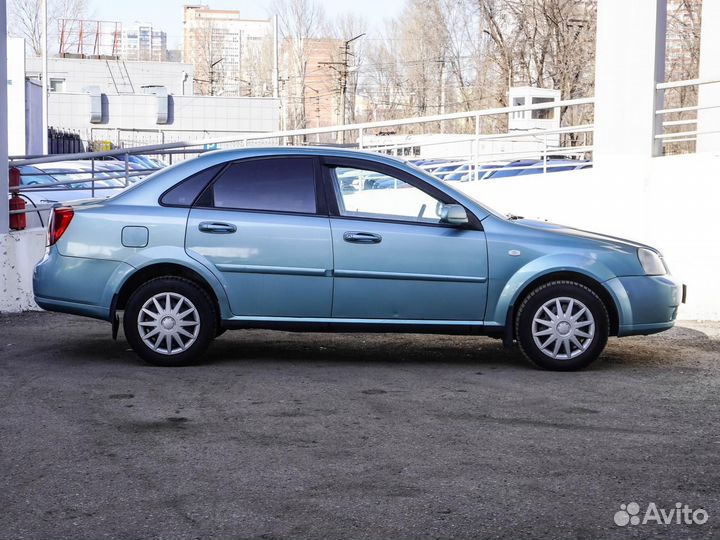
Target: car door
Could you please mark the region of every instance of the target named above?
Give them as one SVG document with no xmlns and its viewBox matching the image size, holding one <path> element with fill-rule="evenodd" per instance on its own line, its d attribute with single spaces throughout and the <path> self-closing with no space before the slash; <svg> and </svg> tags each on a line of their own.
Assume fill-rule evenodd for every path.
<svg viewBox="0 0 720 540">
<path fill-rule="evenodd" d="M 441 223 L 439 215 L 443 204 L 457 204 L 451 197 L 407 172 L 370 161 L 351 159 L 325 159 L 323 163 L 331 220 L 334 254 L 334 296 L 332 313 L 335 318 L 470 321 L 483 320 L 487 291 L 488 264 L 485 235 L 479 221 L 472 214 L 467 225 L 457 226 Z M 375 180 L 371 185 L 364 181 L 367 176 Z M 361 186 L 353 190 L 347 186 Z"/>
<path fill-rule="evenodd" d="M 331 315 L 332 292 L 332 241 L 324 197 L 319 195 L 316 158 L 302 156 L 273 157 L 243 159 L 227 165 L 198 198 L 189 214 L 186 235 L 186 248 L 189 254 L 212 266 L 224 277 L 232 312 L 235 316 L 260 317 L 327 318 Z"/>
</svg>

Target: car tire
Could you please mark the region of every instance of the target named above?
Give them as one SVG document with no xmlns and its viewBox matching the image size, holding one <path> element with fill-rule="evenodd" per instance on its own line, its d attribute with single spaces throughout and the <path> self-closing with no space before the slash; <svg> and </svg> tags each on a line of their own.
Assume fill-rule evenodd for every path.
<svg viewBox="0 0 720 540">
<path fill-rule="evenodd" d="M 126 305 L 123 318 L 123 328 L 127 340 L 135 352 L 147 362 L 160 366 L 186 366 L 197 362 L 217 333 L 217 316 L 214 304 L 207 292 L 192 281 L 179 277 L 168 276 L 151 279 L 133 292 Z"/>
<path fill-rule="evenodd" d="M 598 358 L 607 343 L 609 328 L 609 320 L 607 308 L 597 294 L 589 288 L 579 283 L 564 280 L 550 282 L 539 286 L 529 293 L 522 301 L 516 315 L 515 324 L 516 339 L 523 354 L 534 364 L 543 369 L 558 371 L 572 371 L 584 368 Z"/>
</svg>

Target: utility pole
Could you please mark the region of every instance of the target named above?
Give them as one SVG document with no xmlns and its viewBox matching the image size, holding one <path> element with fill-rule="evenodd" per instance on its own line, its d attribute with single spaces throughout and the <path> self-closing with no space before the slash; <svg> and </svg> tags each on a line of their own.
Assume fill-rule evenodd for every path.
<svg viewBox="0 0 720 540">
<path fill-rule="evenodd" d="M 442 60 L 440 66 L 440 101 L 439 114 L 444 115 L 446 111 L 446 96 L 445 73 L 445 62 L 446 61 Z M 445 133 L 445 122 L 441 121 L 440 124 L 440 132 L 441 134 Z"/>
<path fill-rule="evenodd" d="M 218 64 L 223 61 L 223 58 L 220 58 L 220 59 L 210 64 L 210 71 L 209 75 L 210 83 L 210 95 L 213 96 L 215 95 L 214 92 L 215 74 L 214 67 Z"/>
<path fill-rule="evenodd" d="M 274 42 L 273 47 L 273 97 L 277 99 L 279 95 L 280 78 L 279 71 L 279 26 L 277 13 L 273 17 L 273 38 Z"/>
<path fill-rule="evenodd" d="M 346 124 L 346 113 L 347 87 L 349 68 L 349 57 L 354 56 L 350 51 L 350 44 L 356 40 L 366 35 L 364 32 L 344 42 L 344 45 L 342 50 L 343 58 L 341 62 L 320 62 L 319 65 L 325 65 L 339 72 L 340 80 L 340 125 L 343 126 Z M 345 131 L 340 131 L 340 140 L 341 144 L 345 144 Z"/>
<path fill-rule="evenodd" d="M 315 92 L 316 108 L 315 106 L 316 120 L 316 127 L 320 129 L 320 110 L 321 112 L 320 103 L 320 94 L 318 90 L 312 87 L 308 86 L 306 87 L 314 92 Z M 320 133 L 316 133 L 316 143 L 320 143 Z"/>
</svg>

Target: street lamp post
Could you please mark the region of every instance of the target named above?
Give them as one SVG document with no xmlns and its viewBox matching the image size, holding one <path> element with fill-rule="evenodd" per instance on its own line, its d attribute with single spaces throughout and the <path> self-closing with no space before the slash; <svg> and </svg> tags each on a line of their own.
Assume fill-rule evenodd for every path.
<svg viewBox="0 0 720 540">
<path fill-rule="evenodd" d="M 8 121 L 7 114 L 0 114 L 0 191 L 3 195 L 0 199 L 0 236 L 9 232 L 9 207 L 7 194 L 9 190 L 8 165 Z M 0 0 L 0 81 L 7 81 L 7 36 L 6 13 L 6 0 Z M 7 84 L 4 83 L 0 85 L 0 110 L 7 111 Z"/>
<path fill-rule="evenodd" d="M 48 77 L 48 32 L 47 9 L 47 0 L 41 0 L 41 26 L 42 38 L 41 43 L 42 65 L 42 131 L 42 151 L 44 155 L 48 155 L 48 131 L 49 125 L 48 116 L 48 88 L 49 84 Z"/>
</svg>

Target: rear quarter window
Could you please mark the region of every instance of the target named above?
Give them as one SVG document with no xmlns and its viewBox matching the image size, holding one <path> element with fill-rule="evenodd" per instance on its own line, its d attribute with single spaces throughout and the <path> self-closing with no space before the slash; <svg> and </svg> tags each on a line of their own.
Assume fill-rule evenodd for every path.
<svg viewBox="0 0 720 540">
<path fill-rule="evenodd" d="M 220 164 L 199 172 L 181 181 L 162 195 L 160 199 L 161 204 L 167 206 L 191 206 L 197 198 L 217 174 L 224 166 L 224 164 Z"/>
</svg>

